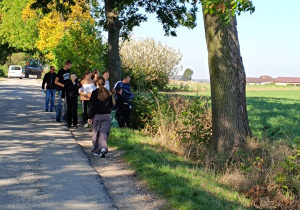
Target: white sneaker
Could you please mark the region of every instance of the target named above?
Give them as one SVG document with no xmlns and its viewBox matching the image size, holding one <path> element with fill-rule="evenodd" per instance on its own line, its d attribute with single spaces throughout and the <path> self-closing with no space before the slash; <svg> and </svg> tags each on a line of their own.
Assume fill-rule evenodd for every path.
<svg viewBox="0 0 300 210">
<path fill-rule="evenodd" d="M 106 150 L 105 148 L 102 148 L 100 153 L 99 156 L 103 158 L 105 158 Z"/>
<path fill-rule="evenodd" d="M 89 127 L 89 123 L 86 123 L 84 126 L 84 128 L 88 128 Z"/>
</svg>

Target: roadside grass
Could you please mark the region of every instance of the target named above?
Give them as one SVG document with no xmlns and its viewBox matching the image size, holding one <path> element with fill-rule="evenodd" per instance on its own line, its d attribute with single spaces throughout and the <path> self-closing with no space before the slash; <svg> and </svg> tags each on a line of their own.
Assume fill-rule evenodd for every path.
<svg viewBox="0 0 300 210">
<path fill-rule="evenodd" d="M 109 146 L 115 147 L 126 152 L 124 156 L 126 160 L 137 173 L 141 179 L 146 181 L 149 188 L 155 191 L 165 198 L 174 209 L 246 209 L 250 209 L 250 200 L 246 198 L 241 194 L 222 185 L 216 181 L 221 177 L 217 177 L 210 172 L 208 172 L 196 164 L 192 163 L 188 160 L 176 155 L 167 149 L 154 144 L 151 138 L 142 134 L 141 132 L 135 130 L 115 128 L 113 126 L 109 139 Z"/>
<path fill-rule="evenodd" d="M 213 169 L 206 171 L 201 166 L 194 164 L 189 160 L 179 156 L 169 145 L 163 147 L 160 140 L 146 136 L 141 132 L 124 129 L 113 128 L 109 141 L 110 145 L 126 151 L 125 158 L 141 179 L 146 181 L 149 187 L 167 199 L 171 207 L 175 209 L 246 209 L 255 204 L 253 202 L 257 197 L 252 197 L 251 201 L 244 196 L 243 191 L 237 191 L 233 190 L 236 183 L 229 184 L 225 182 L 227 186 L 220 184 L 224 176 Z M 276 182 L 276 189 L 270 189 L 267 199 L 275 199 L 277 203 L 284 202 L 290 202 L 289 190 L 285 190 L 287 186 L 292 187 L 293 183 L 297 184 L 297 172 L 299 167 L 294 164 L 299 164 L 294 148 L 299 148 L 300 136 L 298 127 L 298 123 L 300 119 L 300 88 L 291 86 L 283 87 L 272 85 L 262 86 L 247 86 L 247 99 L 249 122 L 254 138 L 252 139 L 254 148 L 258 146 L 251 157 L 244 159 L 245 154 L 241 154 L 240 164 L 244 164 L 249 173 L 241 171 L 236 173 L 233 169 L 242 169 L 238 166 L 229 169 L 229 175 L 235 178 L 235 173 L 239 175 L 245 175 L 255 189 L 255 182 L 259 187 L 266 180 L 269 187 Z M 210 97 L 209 88 L 202 88 L 202 93 L 199 87 L 196 92 L 184 90 L 182 91 L 160 92 L 160 94 L 165 94 L 179 96 L 188 96 L 188 98 L 196 98 L 204 96 Z M 261 172 L 253 166 L 258 158 L 263 165 Z M 265 207 L 268 208 L 275 205 L 270 200 Z M 272 151 L 273 145 L 279 150 Z M 287 149 L 284 145 L 289 145 L 291 149 Z M 284 181 L 277 181 L 282 176 Z M 177 139 L 167 139 L 167 141 L 174 141 Z M 283 194 L 285 201 L 280 200 Z M 291 162 L 290 158 L 296 159 Z M 275 165 L 270 164 L 273 161 Z M 272 149 L 268 148 L 268 144 Z M 163 131 L 167 132 L 160 127 Z"/>
</svg>

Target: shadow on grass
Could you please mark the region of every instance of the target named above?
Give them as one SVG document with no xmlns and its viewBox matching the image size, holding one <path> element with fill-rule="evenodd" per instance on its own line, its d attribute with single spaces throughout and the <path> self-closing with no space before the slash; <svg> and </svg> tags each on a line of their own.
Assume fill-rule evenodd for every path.
<svg viewBox="0 0 300 210">
<path fill-rule="evenodd" d="M 300 131 L 298 126 L 300 119 L 300 100 L 287 99 L 283 98 L 275 98 L 253 97 L 248 97 L 247 99 L 249 122 L 254 136 L 260 136 L 269 138 L 273 140 L 286 139 L 291 139 L 300 138 Z"/>
<path fill-rule="evenodd" d="M 124 156 L 127 161 L 142 179 L 147 181 L 148 186 L 167 199 L 171 206 L 176 209 L 249 209 L 245 207 L 246 199 L 242 198 L 242 202 L 236 192 L 230 191 L 220 185 L 215 183 L 209 175 L 203 172 L 203 170 L 193 170 L 198 167 L 190 163 L 182 158 L 178 157 L 171 152 L 164 148 L 143 143 L 143 139 L 147 138 L 136 132 L 130 130 L 124 129 L 113 128 L 109 141 L 110 146 L 114 146 L 126 151 L 125 156 Z M 212 192 L 211 194 L 207 189 Z"/>
</svg>

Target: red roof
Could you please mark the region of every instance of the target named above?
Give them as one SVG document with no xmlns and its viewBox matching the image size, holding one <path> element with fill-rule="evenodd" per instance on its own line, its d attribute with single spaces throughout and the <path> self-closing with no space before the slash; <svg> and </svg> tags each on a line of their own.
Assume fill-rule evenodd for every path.
<svg viewBox="0 0 300 210">
<path fill-rule="evenodd" d="M 286 83 L 300 83 L 300 78 L 298 77 L 277 77 L 277 80 L 276 78 L 275 82 Z"/>
<path fill-rule="evenodd" d="M 247 77 L 246 79 L 246 83 L 266 83 L 275 81 L 277 79 L 270 77 L 263 77 L 257 78 Z"/>
</svg>

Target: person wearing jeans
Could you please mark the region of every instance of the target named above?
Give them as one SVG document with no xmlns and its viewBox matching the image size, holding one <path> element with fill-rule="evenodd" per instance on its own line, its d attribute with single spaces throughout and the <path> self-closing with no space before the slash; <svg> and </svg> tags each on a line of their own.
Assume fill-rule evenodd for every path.
<svg viewBox="0 0 300 210">
<path fill-rule="evenodd" d="M 62 101 L 64 105 L 64 111 L 65 109 L 64 115 L 66 116 L 67 114 L 66 109 L 67 111 L 65 96 L 65 84 L 67 80 L 68 82 L 70 75 L 70 69 L 72 66 L 72 62 L 69 60 L 68 59 L 65 63 L 64 67 L 58 71 L 55 81 L 56 86 L 58 91 L 58 102 L 56 112 L 56 120 L 57 122 L 61 122 L 60 117 L 61 117 L 62 105 Z"/>
<path fill-rule="evenodd" d="M 56 89 L 46 89 L 46 111 L 48 111 L 49 109 L 48 110 L 49 106 L 49 102 L 50 102 L 50 111 L 53 112 L 54 107 L 55 97 Z"/>
<path fill-rule="evenodd" d="M 52 113 L 54 108 L 55 94 L 56 90 L 55 83 L 56 73 L 54 72 L 55 70 L 54 66 L 50 66 L 50 71 L 47 73 L 45 75 L 43 79 L 42 86 L 42 90 L 44 90 L 45 88 L 45 84 L 47 84 L 46 86 L 46 100 L 45 111 L 48 112 L 49 108 L 49 101 L 50 103 L 50 110 Z"/>
</svg>

